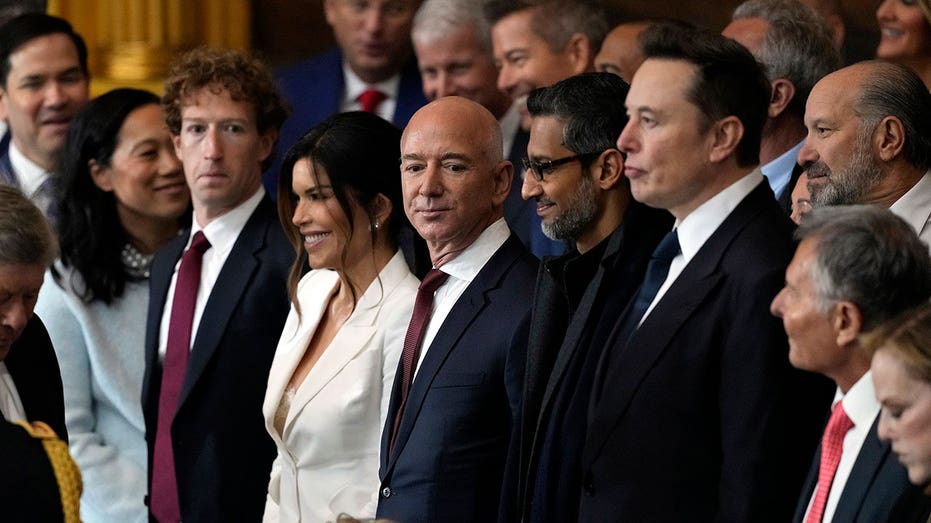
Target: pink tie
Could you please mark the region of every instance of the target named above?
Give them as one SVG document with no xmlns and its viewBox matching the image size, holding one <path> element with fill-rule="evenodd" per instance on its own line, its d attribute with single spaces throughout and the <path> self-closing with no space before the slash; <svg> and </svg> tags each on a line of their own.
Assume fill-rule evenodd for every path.
<svg viewBox="0 0 931 523">
<path fill-rule="evenodd" d="M 380 103 L 388 97 L 384 93 L 374 88 L 371 88 L 364 91 L 358 98 L 363 111 L 371 113 L 375 113 Z"/>
<path fill-rule="evenodd" d="M 413 372 L 416 367 L 424 334 L 432 312 L 432 307 L 435 291 L 447 280 L 449 275 L 437 269 L 431 269 L 425 276 L 419 287 L 416 297 L 412 317 L 405 338 L 401 358 L 401 369 L 402 375 L 400 403 L 395 417 L 389 451 L 393 448 L 394 442 L 413 378 Z"/>
<path fill-rule="evenodd" d="M 170 430 L 177 407 L 191 345 L 191 334 L 194 312 L 201 273 L 202 255 L 211 246 L 201 230 L 194 235 L 191 245 L 183 255 L 177 277 L 170 320 L 166 352 L 162 368 L 162 375 L 159 399 L 158 420 L 153 462 L 150 508 L 153 515 L 160 523 L 178 523 L 180 519 L 179 500 Z"/>
<path fill-rule="evenodd" d="M 821 455 L 816 495 L 804 523 L 821 523 L 827 500 L 842 453 L 845 435 L 854 425 L 843 409 L 842 403 L 838 402 L 835 406 L 824 433 L 821 448 Z"/>
</svg>

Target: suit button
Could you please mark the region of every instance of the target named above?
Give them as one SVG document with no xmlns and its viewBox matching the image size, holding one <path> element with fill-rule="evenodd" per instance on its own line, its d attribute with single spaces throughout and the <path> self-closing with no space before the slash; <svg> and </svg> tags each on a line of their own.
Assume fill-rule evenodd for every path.
<svg viewBox="0 0 931 523">
<path fill-rule="evenodd" d="M 586 496 L 590 497 L 594 495 L 595 491 L 593 480 L 593 476 L 591 472 L 587 471 L 583 478 L 583 490 Z"/>
<path fill-rule="evenodd" d="M 384 498 L 388 498 L 391 497 L 392 493 L 390 487 L 384 487 L 381 492 L 381 493 Z"/>
</svg>

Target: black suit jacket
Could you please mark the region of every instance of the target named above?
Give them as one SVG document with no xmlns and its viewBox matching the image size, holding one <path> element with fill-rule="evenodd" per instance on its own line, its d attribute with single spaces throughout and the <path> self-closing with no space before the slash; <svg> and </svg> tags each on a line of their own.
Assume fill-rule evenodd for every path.
<svg viewBox="0 0 931 523">
<path fill-rule="evenodd" d="M 769 313 L 769 304 L 783 284 L 784 272 L 793 252 L 792 224 L 778 206 L 767 183 L 761 182 L 730 214 L 696 254 L 626 345 L 621 339 L 609 344 L 602 362 L 603 388 L 593 400 L 583 459 L 583 491 L 580 504 L 580 521 L 721 522 L 762 522 L 789 520 L 833 392 L 831 382 L 790 368 L 782 323 Z"/>
<path fill-rule="evenodd" d="M 51 464 L 40 439 L 32 437 L 25 429 L 0 418 L 0 519 L 9 523 L 60 522 L 64 519 L 60 489 Z"/>
<path fill-rule="evenodd" d="M 589 343 L 604 343 L 613 324 L 605 316 L 620 314 L 640 285 L 651 255 L 659 241 L 671 228 L 674 219 L 668 212 L 650 208 L 632 200 L 622 223 L 606 240 L 606 246 L 597 270 L 585 289 L 577 307 L 573 313 L 559 282 L 553 276 L 550 265 L 559 259 L 545 259 L 541 264 L 536 285 L 527 354 L 527 364 L 521 422 L 519 481 L 519 503 L 523 517 L 527 517 L 528 503 L 526 488 L 539 453 L 538 440 L 548 418 L 548 411 L 554 399 L 553 395 L 574 354 L 580 350 L 584 338 Z M 615 309 L 605 311 L 605 301 L 610 301 Z"/>
<path fill-rule="evenodd" d="M 401 372 L 397 372 L 382 440 L 380 474 L 381 484 L 377 516 L 407 523 L 467 523 L 496 521 L 499 513 L 504 465 L 518 418 L 536 260 L 512 234 L 489 260 L 458 300 L 443 323 L 418 369 L 402 417 L 393 450 L 389 455 L 388 449 L 394 418 L 398 408 Z"/>
<path fill-rule="evenodd" d="M 9 353 L 4 361 L 15 385 L 28 421 L 42 421 L 51 427 L 59 438 L 67 442 L 68 438 L 64 414 L 63 389 L 58 361 L 45 326 L 35 314 L 30 320 L 18 339 L 11 347 Z"/>
<path fill-rule="evenodd" d="M 898 461 L 889 444 L 878 439 L 878 415 L 862 446 L 843 490 L 831 523 L 905 523 L 898 515 L 893 519 L 892 513 L 908 513 L 921 512 L 925 517 L 919 521 L 927 521 L 927 514 L 931 507 L 930 500 L 909 482 L 906 469 Z M 802 523 L 817 482 L 821 456 L 820 445 L 812 461 L 808 477 L 798 501 L 793 522 Z"/>
<path fill-rule="evenodd" d="M 171 431 L 182 521 L 190 522 L 260 521 L 263 512 L 271 463 L 275 455 L 275 447 L 265 431 L 262 406 L 271 362 L 289 307 L 285 281 L 294 254 L 279 225 L 274 204 L 265 197 L 247 222 L 231 250 L 208 299 L 193 345 Z M 157 254 L 152 266 L 146 340 L 146 369 L 143 387 L 143 401 L 150 468 L 152 461 L 157 425 L 161 370 L 158 353 L 159 329 L 168 290 L 175 268 L 190 235 L 182 234 Z"/>
</svg>

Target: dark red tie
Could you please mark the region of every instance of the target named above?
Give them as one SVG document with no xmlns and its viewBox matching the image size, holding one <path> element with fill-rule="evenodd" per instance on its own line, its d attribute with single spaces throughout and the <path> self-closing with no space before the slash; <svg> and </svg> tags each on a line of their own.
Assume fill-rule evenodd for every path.
<svg viewBox="0 0 931 523">
<path fill-rule="evenodd" d="M 394 442 L 411 385 L 425 331 L 431 315 L 434 296 L 435 291 L 448 279 L 448 274 L 436 269 L 431 269 L 425 276 L 419 287 L 416 297 L 412 317 L 405 338 L 401 358 L 401 369 L 402 374 L 400 403 L 395 417 L 389 451 L 393 448 Z"/>
<path fill-rule="evenodd" d="M 154 451 L 150 508 L 153 515 L 160 523 L 178 523 L 180 519 L 180 509 L 170 429 L 172 424 L 185 374 L 191 345 L 191 333 L 196 300 L 200 279 L 203 253 L 211 246 L 201 230 L 193 236 L 191 245 L 183 255 L 177 277 L 172 306 L 166 352 L 163 362 L 158 414 L 157 431 Z"/>
<path fill-rule="evenodd" d="M 360 103 L 363 111 L 371 113 L 375 113 L 380 103 L 388 97 L 384 93 L 374 88 L 366 89 L 362 94 L 359 95 L 358 100 Z"/>
<path fill-rule="evenodd" d="M 841 402 L 837 402 L 825 430 L 822 441 L 818 480 L 816 494 L 804 523 L 820 523 L 823 518 L 827 500 L 842 454 L 844 441 L 846 434 L 854 425 L 845 412 Z"/>
</svg>

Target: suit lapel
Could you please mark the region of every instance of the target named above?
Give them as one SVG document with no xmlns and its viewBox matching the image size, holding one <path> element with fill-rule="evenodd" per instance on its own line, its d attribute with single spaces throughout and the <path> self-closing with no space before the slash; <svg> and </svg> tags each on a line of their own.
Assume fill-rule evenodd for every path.
<svg viewBox="0 0 931 523">
<path fill-rule="evenodd" d="M 765 179 L 743 199 L 693 257 L 628 342 L 616 339 L 617 331 L 613 333 L 601 362 L 609 361 L 609 366 L 602 370 L 602 391 L 590 414 L 590 424 L 583 459 L 588 463 L 598 455 L 610 437 L 612 430 L 622 417 L 640 385 L 668 348 L 670 343 L 681 328 L 722 281 L 725 276 L 719 272 L 719 264 L 732 241 L 764 206 L 762 198 L 773 198 Z M 631 312 L 628 305 L 622 318 Z"/>
<path fill-rule="evenodd" d="M 260 262 L 258 255 L 265 245 L 267 229 L 272 222 L 268 218 L 272 204 L 267 198 L 263 198 L 241 232 L 219 274 L 206 303 L 189 359 L 178 403 L 178 411 L 182 408 L 193 387 L 210 361 L 226 330 L 232 315 L 238 306 L 243 294 Z"/>
<path fill-rule="evenodd" d="M 833 521 L 842 522 L 850 522 L 857 521 L 858 514 L 891 448 L 879 440 L 877 432 L 878 428 L 878 415 L 870 428 L 847 480 L 837 506 Z"/>
<path fill-rule="evenodd" d="M 438 372 L 461 337 L 488 302 L 487 295 L 499 287 L 501 278 L 516 260 L 520 252 L 519 241 L 515 236 L 511 235 L 479 272 L 457 301 L 437 333 L 416 373 L 407 401 L 398 430 L 393 451 L 388 459 L 388 471 L 392 468 L 405 445 L 423 405 L 426 396 Z M 389 417 L 397 410 L 391 410 Z M 393 396 L 392 405 L 396 403 Z"/>
<path fill-rule="evenodd" d="M 319 281 L 300 292 L 298 298 L 302 305 L 302 313 L 299 321 L 293 309 L 283 332 L 276 351 L 263 406 L 263 410 L 274 437 L 283 438 L 283 434 L 278 434 L 274 424 L 274 417 L 285 390 L 313 335 L 316 330 L 336 283 L 336 274 L 329 271 L 321 271 L 315 274 Z"/>
</svg>

